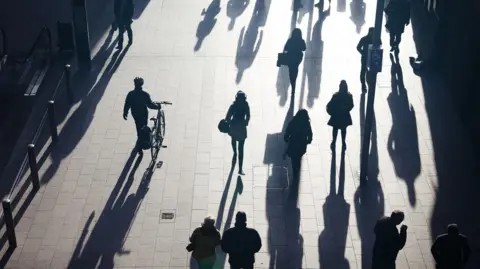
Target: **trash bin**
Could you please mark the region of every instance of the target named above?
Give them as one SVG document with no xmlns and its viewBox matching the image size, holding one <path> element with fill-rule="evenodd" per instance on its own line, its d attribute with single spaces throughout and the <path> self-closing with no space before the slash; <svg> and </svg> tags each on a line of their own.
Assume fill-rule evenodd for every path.
<svg viewBox="0 0 480 269">
<path fill-rule="evenodd" d="M 58 47 L 60 51 L 73 51 L 74 49 L 74 43 L 73 28 L 71 23 L 65 22 L 57 22 L 58 43 Z"/>
</svg>

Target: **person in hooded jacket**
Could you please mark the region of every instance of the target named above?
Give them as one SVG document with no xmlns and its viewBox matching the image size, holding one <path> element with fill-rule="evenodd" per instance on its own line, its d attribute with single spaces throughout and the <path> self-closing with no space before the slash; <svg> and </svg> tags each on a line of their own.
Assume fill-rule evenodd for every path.
<svg viewBox="0 0 480 269">
<path fill-rule="evenodd" d="M 235 227 L 229 229 L 224 232 L 221 247 L 223 251 L 229 255 L 229 262 L 232 269 L 254 269 L 255 255 L 261 248 L 262 244 L 261 239 L 258 233 L 255 229 L 247 227 L 247 218 L 244 212 L 239 211 L 236 215 Z"/>
<path fill-rule="evenodd" d="M 201 227 L 195 229 L 190 238 L 190 244 L 187 249 L 192 251 L 192 256 L 197 262 L 200 269 L 210 269 L 214 266 L 216 259 L 216 247 L 221 244 L 221 237 L 219 232 L 214 225 L 216 221 L 211 217 L 206 217 L 203 222 Z"/>
</svg>

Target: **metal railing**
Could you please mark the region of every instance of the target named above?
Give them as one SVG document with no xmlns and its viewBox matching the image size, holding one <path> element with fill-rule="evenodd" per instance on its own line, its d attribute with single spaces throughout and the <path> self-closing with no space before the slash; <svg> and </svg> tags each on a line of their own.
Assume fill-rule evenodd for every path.
<svg viewBox="0 0 480 269">
<path fill-rule="evenodd" d="M 32 57 L 38 44 L 39 44 L 42 39 L 42 37 L 45 33 L 47 37 L 47 42 L 48 46 L 47 48 L 49 56 L 52 57 L 52 38 L 50 29 L 45 25 L 40 32 L 37 37 L 35 41 L 29 51 L 26 58 L 25 57 L 26 60 Z"/>
<path fill-rule="evenodd" d="M 31 141 L 27 146 L 27 151 L 24 156 L 22 163 L 16 174 L 14 182 L 8 195 L 2 202 L 3 212 L 3 218 L 5 222 L 7 236 L 10 248 L 14 248 L 17 246 L 17 242 L 15 232 L 15 224 L 13 213 L 12 202 L 13 194 L 27 170 L 27 166 L 30 171 L 29 177 L 34 191 L 37 191 L 40 187 L 39 166 L 38 168 L 36 149 L 35 145 L 39 139 L 42 132 L 48 121 L 49 135 L 52 140 L 52 144 L 55 144 L 58 140 L 58 136 L 57 123 L 55 115 L 56 99 L 61 88 L 62 82 L 65 81 L 66 100 L 67 104 L 73 104 L 73 94 L 71 84 L 71 66 L 66 64 L 58 83 L 54 91 L 46 109 L 43 114 L 41 121 L 38 125 Z"/>
</svg>

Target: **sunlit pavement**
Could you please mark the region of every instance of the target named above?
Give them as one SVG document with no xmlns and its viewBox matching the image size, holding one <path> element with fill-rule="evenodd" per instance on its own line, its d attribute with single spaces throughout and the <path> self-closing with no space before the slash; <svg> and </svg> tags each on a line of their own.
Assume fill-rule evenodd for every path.
<svg viewBox="0 0 480 269">
<path fill-rule="evenodd" d="M 370 160 L 370 179 L 365 191 L 358 190 L 361 123 L 364 117 L 359 77 L 360 56 L 356 50 L 357 42 L 373 24 L 376 1 L 366 1 L 365 24 L 352 13 L 351 2 L 332 0 L 329 16 L 320 21 L 318 11 L 310 0 L 305 0 L 296 23 L 307 42 L 306 58 L 300 67 L 296 93 L 292 102 L 288 85 L 288 70 L 276 68 L 276 59 L 291 31 L 291 7 L 289 1 L 271 1 L 265 25 L 251 22 L 255 1 L 250 1 L 242 13 L 242 1 L 221 1 L 219 14 L 206 0 L 151 0 L 138 20 L 134 21 L 134 42 L 127 52 L 114 54 L 95 69 L 103 68 L 96 85 L 83 100 L 75 105 L 61 126 L 60 142 L 42 168 L 41 178 L 45 183 L 16 227 L 19 244 L 9 261 L 7 268 L 189 268 L 191 255 L 185 250 L 191 230 L 199 226 L 205 216 L 213 214 L 221 231 L 233 225 L 235 211 L 242 210 L 248 214 L 248 225 L 258 229 L 264 245 L 256 257 L 256 268 L 370 268 L 374 221 L 396 209 L 405 211 L 408 228 L 408 242 L 398 256 L 396 268 L 435 268 L 430 252 L 431 238 L 430 221 L 434 208 L 437 179 L 430 128 L 420 78 L 414 75 L 408 63 L 408 56 L 416 56 L 410 25 L 406 28 L 400 50 L 403 81 L 407 95 L 393 94 L 387 32 L 383 31 L 383 42 L 386 46 L 383 71 L 378 78 L 375 108 L 376 116 Z M 174 105 L 165 108 L 167 126 L 165 144 L 158 159 L 164 164 L 154 171 L 150 181 L 145 173 L 151 156 L 147 152 L 135 172 L 135 160 L 128 160 L 136 135 L 132 118 L 122 120 L 123 101 L 136 76 L 142 76 L 153 99 L 171 101 Z M 313 141 L 304 157 L 297 207 L 289 205 L 287 172 L 283 167 L 289 164 L 281 158 L 284 147 L 282 133 L 291 103 L 293 112 L 305 107 L 309 112 L 313 129 Z M 252 115 L 245 150 L 245 175 L 237 182 L 238 167 L 232 169 L 232 153 L 229 137 L 217 131 L 217 122 L 224 117 L 239 88 L 247 93 Z M 355 103 L 352 115 L 354 125 L 348 129 L 347 141 L 348 149 L 342 158 L 340 136 L 332 166 L 331 133 L 325 106 L 343 78 L 347 81 Z M 343 198 L 330 190 L 332 177 L 338 183 L 343 176 L 345 181 Z M 161 219 L 161 213 L 175 213 L 174 220 Z M 224 256 L 219 255 L 218 265 L 227 264 Z M 203 42 L 197 43 L 197 36 L 205 36 Z M 97 44 L 95 51 L 102 50 L 102 44 Z M 206 19 L 200 14 L 205 7 Z"/>
</svg>

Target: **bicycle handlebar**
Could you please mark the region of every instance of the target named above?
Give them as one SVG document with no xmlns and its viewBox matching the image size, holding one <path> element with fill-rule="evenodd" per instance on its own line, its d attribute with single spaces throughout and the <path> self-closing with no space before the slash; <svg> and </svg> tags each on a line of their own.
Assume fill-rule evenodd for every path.
<svg viewBox="0 0 480 269">
<path fill-rule="evenodd" d="M 172 105 L 172 102 L 166 101 L 162 101 L 160 102 L 155 102 L 155 104 L 162 105 Z"/>
</svg>

